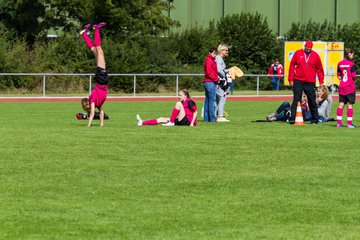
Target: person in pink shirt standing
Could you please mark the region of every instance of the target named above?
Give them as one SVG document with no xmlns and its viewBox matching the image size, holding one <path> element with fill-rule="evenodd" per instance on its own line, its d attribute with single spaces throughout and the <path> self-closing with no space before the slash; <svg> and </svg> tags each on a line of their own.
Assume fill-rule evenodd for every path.
<svg viewBox="0 0 360 240">
<path fill-rule="evenodd" d="M 342 118 L 344 105 L 347 104 L 347 118 L 348 128 L 356 128 L 353 124 L 353 105 L 356 99 L 356 88 L 355 84 L 356 72 L 356 66 L 353 61 L 354 51 L 349 48 L 345 48 L 345 59 L 339 62 L 337 70 L 337 75 L 340 81 L 339 88 L 339 105 L 337 109 L 337 128 L 342 127 Z"/>
<path fill-rule="evenodd" d="M 189 92 L 185 89 L 179 91 L 179 101 L 175 105 L 172 111 L 171 118 L 161 117 L 157 119 L 152 119 L 143 121 L 137 113 L 136 117 L 137 123 L 138 126 L 151 125 L 157 125 L 163 122 L 162 126 L 197 126 L 197 109 L 196 104 L 190 97 Z"/>
<path fill-rule="evenodd" d="M 106 70 L 106 66 L 104 54 L 101 44 L 100 31 L 107 23 L 103 22 L 98 24 L 93 25 L 94 33 L 94 42 L 92 41 L 87 33 L 91 26 L 90 24 L 87 24 L 84 29 L 80 31 L 80 34 L 84 39 L 88 47 L 94 54 L 97 66 L 95 76 L 95 85 L 89 97 L 81 100 L 83 109 L 90 113 L 88 119 L 88 127 L 90 127 L 94 118 L 95 112 L 95 108 L 99 108 L 100 118 L 100 126 L 102 127 L 104 123 L 104 116 L 103 105 L 107 97 L 109 79 L 108 74 Z"/>
<path fill-rule="evenodd" d="M 308 99 L 309 106 L 312 117 L 310 124 L 318 124 L 318 113 L 316 101 L 315 87 L 316 85 L 316 77 L 318 77 L 320 88 L 323 84 L 324 80 L 324 72 L 321 60 L 319 54 L 312 50 L 313 45 L 312 41 L 306 41 L 304 48 L 296 51 L 291 59 L 289 71 L 288 78 L 290 84 L 293 88 L 293 100 L 291 108 L 291 117 L 289 123 L 294 125 L 295 121 L 295 115 L 298 102 L 301 102 L 302 94 L 303 90 L 306 95 Z"/>
</svg>

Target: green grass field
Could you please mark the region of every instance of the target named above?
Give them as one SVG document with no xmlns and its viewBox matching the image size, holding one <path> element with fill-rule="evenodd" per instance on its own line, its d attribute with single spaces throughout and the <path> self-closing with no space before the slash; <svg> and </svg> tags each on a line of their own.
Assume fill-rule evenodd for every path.
<svg viewBox="0 0 360 240">
<path fill-rule="evenodd" d="M 0 103 L 1 162 L 0 167 L 0 239 L 207 239 L 360 239 L 360 190 L 359 129 L 337 129 L 334 122 L 315 125 L 293 126 L 283 123 L 255 123 L 250 121 L 262 118 L 276 108 L 280 103 L 275 101 L 261 102 L 229 101 L 226 106 L 231 123 L 204 124 L 201 120 L 198 127 L 192 128 L 186 127 L 136 126 L 135 114 L 139 112 L 144 119 L 168 116 L 174 102 L 106 102 L 105 112 L 111 117 L 101 129 L 97 120 L 91 128 L 86 128 L 86 121 L 78 121 L 74 115 L 82 110 L 79 103 Z M 360 114 L 359 108 L 355 105 L 355 125 L 359 124 Z M 202 103 L 198 102 L 200 110 Z"/>
</svg>

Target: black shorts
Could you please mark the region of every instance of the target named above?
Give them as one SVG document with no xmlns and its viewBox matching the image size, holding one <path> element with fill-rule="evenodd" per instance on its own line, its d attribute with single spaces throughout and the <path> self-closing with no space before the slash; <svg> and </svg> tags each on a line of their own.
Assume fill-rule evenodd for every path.
<svg viewBox="0 0 360 240">
<path fill-rule="evenodd" d="M 190 126 L 191 122 L 190 123 L 186 116 L 184 116 L 184 118 L 179 121 L 180 120 L 176 119 L 175 120 L 174 124 L 177 126 Z"/>
<path fill-rule="evenodd" d="M 343 102 L 344 104 L 351 103 L 349 104 L 354 104 L 356 99 L 356 94 L 355 92 L 347 95 L 340 95 L 339 93 L 339 102 Z"/>
<path fill-rule="evenodd" d="M 106 69 L 100 68 L 102 67 L 97 67 L 96 69 L 95 78 L 95 82 L 101 85 L 107 85 L 109 82 L 109 77 L 107 72 Z"/>
</svg>

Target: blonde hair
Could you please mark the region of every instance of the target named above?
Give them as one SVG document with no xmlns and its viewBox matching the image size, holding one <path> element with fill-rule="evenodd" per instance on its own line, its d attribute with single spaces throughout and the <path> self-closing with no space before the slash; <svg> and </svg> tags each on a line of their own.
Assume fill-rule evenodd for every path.
<svg viewBox="0 0 360 240">
<path fill-rule="evenodd" d="M 223 43 L 219 44 L 219 45 L 217 49 L 217 50 L 219 54 L 222 50 L 230 48 L 229 47 L 227 44 Z"/>
<path fill-rule="evenodd" d="M 329 95 L 329 91 L 327 87 L 325 85 L 321 85 L 323 86 L 319 87 L 320 90 L 322 90 L 323 94 L 321 97 L 322 99 L 327 100 Z"/>
</svg>

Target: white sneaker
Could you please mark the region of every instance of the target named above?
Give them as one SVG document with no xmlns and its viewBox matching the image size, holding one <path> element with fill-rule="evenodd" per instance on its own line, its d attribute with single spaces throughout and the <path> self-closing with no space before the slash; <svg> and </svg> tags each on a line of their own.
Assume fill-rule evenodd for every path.
<svg viewBox="0 0 360 240">
<path fill-rule="evenodd" d="M 230 120 L 229 120 L 224 117 L 218 117 L 217 120 L 217 122 L 230 122 Z"/>
<path fill-rule="evenodd" d="M 161 125 L 163 126 L 175 126 L 175 124 L 169 121 L 170 122 L 168 122 L 164 124 Z"/>
<path fill-rule="evenodd" d="M 142 120 L 139 115 L 138 113 L 136 116 L 137 124 L 138 126 L 142 126 L 143 121 Z"/>
</svg>

